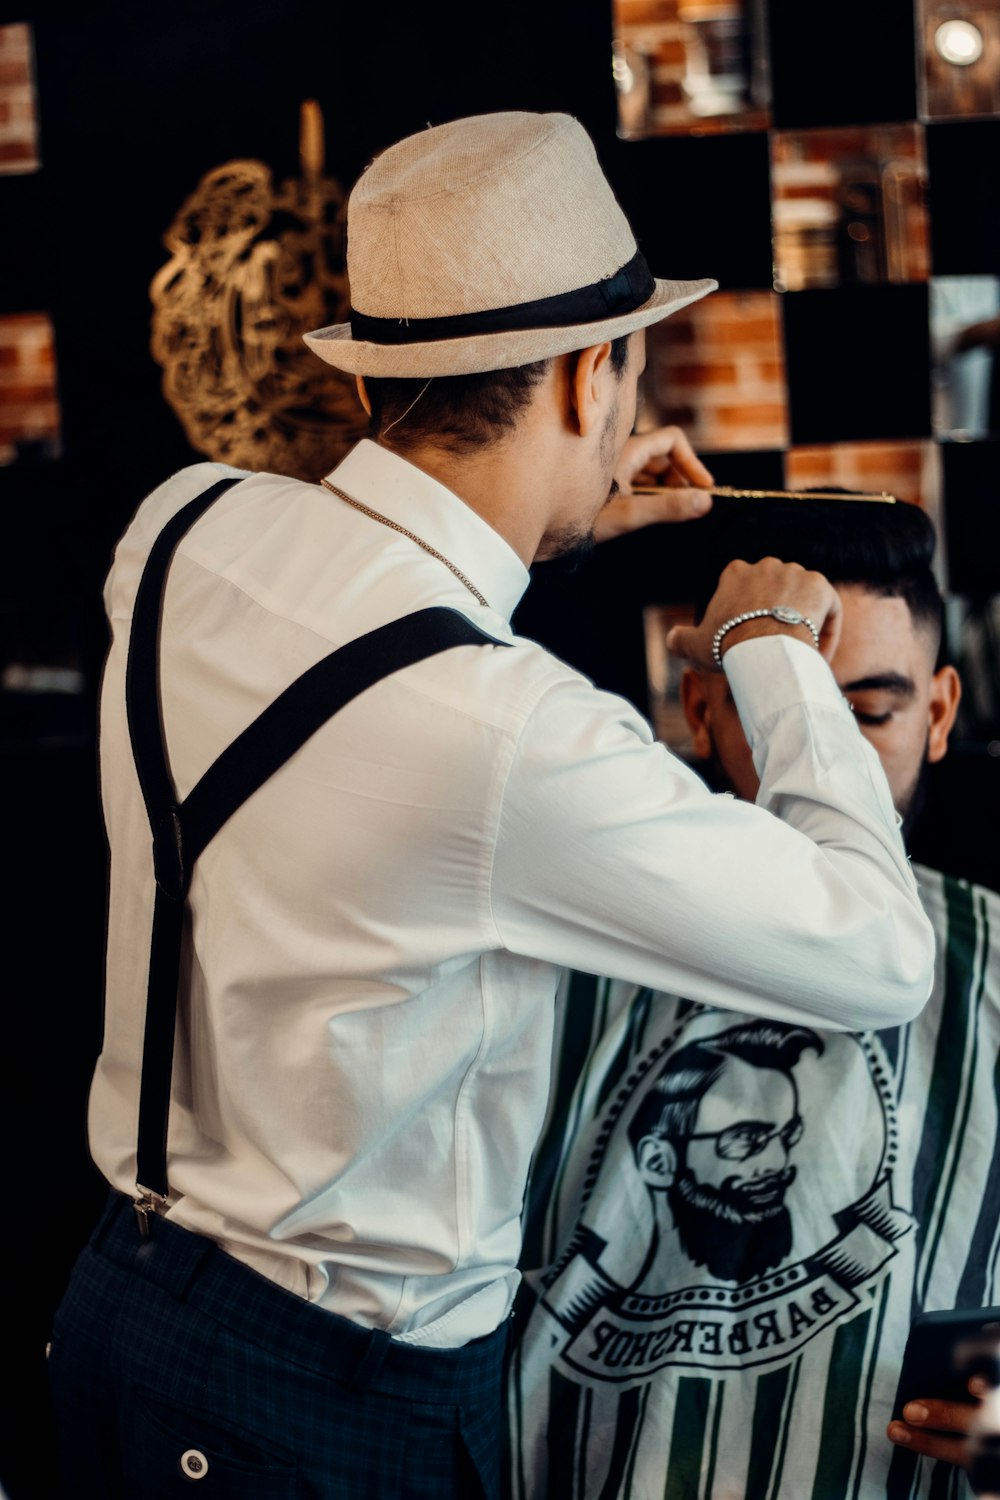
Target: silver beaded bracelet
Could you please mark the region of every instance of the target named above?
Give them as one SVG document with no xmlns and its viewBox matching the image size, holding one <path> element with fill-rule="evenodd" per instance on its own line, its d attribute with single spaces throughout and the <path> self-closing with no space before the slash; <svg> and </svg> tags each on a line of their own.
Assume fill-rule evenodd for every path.
<svg viewBox="0 0 1000 1500">
<path fill-rule="evenodd" d="M 769 608 L 761 608 L 739 614 L 724 622 L 714 634 L 712 642 L 712 658 L 718 668 L 722 669 L 721 643 L 726 634 L 735 627 L 756 618 L 771 617 L 786 625 L 803 625 L 811 632 L 815 646 L 819 649 L 820 640 L 818 631 L 813 621 L 791 606 L 777 605 Z"/>
</svg>

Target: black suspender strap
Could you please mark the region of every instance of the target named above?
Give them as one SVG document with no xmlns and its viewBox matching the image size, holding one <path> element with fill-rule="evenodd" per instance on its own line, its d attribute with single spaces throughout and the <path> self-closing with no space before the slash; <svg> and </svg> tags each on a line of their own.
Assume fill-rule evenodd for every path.
<svg viewBox="0 0 1000 1500">
<path fill-rule="evenodd" d="M 137 1135 L 137 1213 L 144 1232 L 148 1229 L 147 1215 L 167 1196 L 166 1146 L 181 948 L 186 898 L 196 859 L 229 817 L 338 710 L 385 676 L 458 644 L 509 644 L 486 635 L 453 608 L 430 607 L 388 623 L 330 653 L 292 683 L 218 756 L 182 803 L 178 803 L 168 767 L 161 726 L 158 657 L 159 628 L 166 573 L 177 543 L 216 498 L 238 480 L 229 478 L 215 484 L 180 510 L 168 523 L 150 550 L 136 597 L 126 674 L 126 706 L 134 758 L 153 838 L 153 861 L 156 884 L 151 940 Z"/>
<path fill-rule="evenodd" d="M 176 1017 L 176 996 L 188 872 L 184 870 L 181 822 L 162 738 L 160 714 L 158 650 L 162 596 L 167 570 L 178 541 L 214 501 L 237 480 L 219 480 L 177 512 L 162 530 L 149 552 L 135 600 L 126 673 L 126 709 L 134 759 L 153 838 L 153 857 L 156 882 L 151 936 L 139 1103 L 137 1171 L 141 1227 L 148 1230 L 146 1214 L 167 1194 L 165 1142 Z"/>
</svg>

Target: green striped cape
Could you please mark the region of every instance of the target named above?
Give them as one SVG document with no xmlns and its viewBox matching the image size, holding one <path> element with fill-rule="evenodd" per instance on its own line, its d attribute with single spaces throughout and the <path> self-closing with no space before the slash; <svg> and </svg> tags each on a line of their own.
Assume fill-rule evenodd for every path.
<svg viewBox="0 0 1000 1500">
<path fill-rule="evenodd" d="M 899 1500 L 971 1494 L 959 1472 L 893 1448 L 885 1437 L 910 1318 L 921 1309 L 997 1304 L 1000 1202 L 998 1132 L 1000 981 L 993 944 L 1000 929 L 1000 897 L 979 887 L 914 868 L 939 941 L 934 991 L 921 1016 L 904 1028 L 854 1035 L 785 1027 L 577 973 L 565 976 L 558 997 L 552 1092 L 525 1199 L 523 1281 L 515 1314 L 507 1412 L 513 1500 Z M 715 1133 L 696 1130 L 710 1092 Z M 758 1148 L 743 1160 L 722 1160 L 718 1150 L 739 1152 L 749 1139 Z"/>
</svg>

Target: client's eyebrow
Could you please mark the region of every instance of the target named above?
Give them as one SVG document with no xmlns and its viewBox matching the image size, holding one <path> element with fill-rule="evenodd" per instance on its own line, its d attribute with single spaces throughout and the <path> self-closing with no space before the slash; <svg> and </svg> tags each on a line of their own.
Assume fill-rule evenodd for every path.
<svg viewBox="0 0 1000 1500">
<path fill-rule="evenodd" d="M 916 693 L 916 685 L 912 679 L 902 674 L 892 671 L 883 673 L 875 674 L 846 683 L 839 684 L 841 693 L 874 690 L 886 691 L 900 698 L 912 698 Z"/>
</svg>

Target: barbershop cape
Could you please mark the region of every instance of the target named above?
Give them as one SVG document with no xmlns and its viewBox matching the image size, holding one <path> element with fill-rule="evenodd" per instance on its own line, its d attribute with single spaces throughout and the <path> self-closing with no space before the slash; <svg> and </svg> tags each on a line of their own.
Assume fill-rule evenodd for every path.
<svg viewBox="0 0 1000 1500">
<path fill-rule="evenodd" d="M 972 1494 L 959 1472 L 896 1448 L 885 1437 L 910 1320 L 919 1311 L 1000 1303 L 1000 1153 L 998 1149 L 1000 896 L 914 865 L 939 944 L 933 992 L 920 1017 L 902 1028 L 857 1034 L 792 1028 L 589 975 L 566 974 L 558 994 L 552 1094 L 525 1201 L 524 1279 L 515 1312 L 507 1407 L 511 1492 L 515 1500 L 898 1500 Z M 711 1078 L 714 1132 L 694 1128 L 706 1077 Z M 746 1037 L 752 1041 L 736 1064 L 727 1048 Z M 696 1062 L 717 1061 L 707 1076 Z"/>
</svg>

